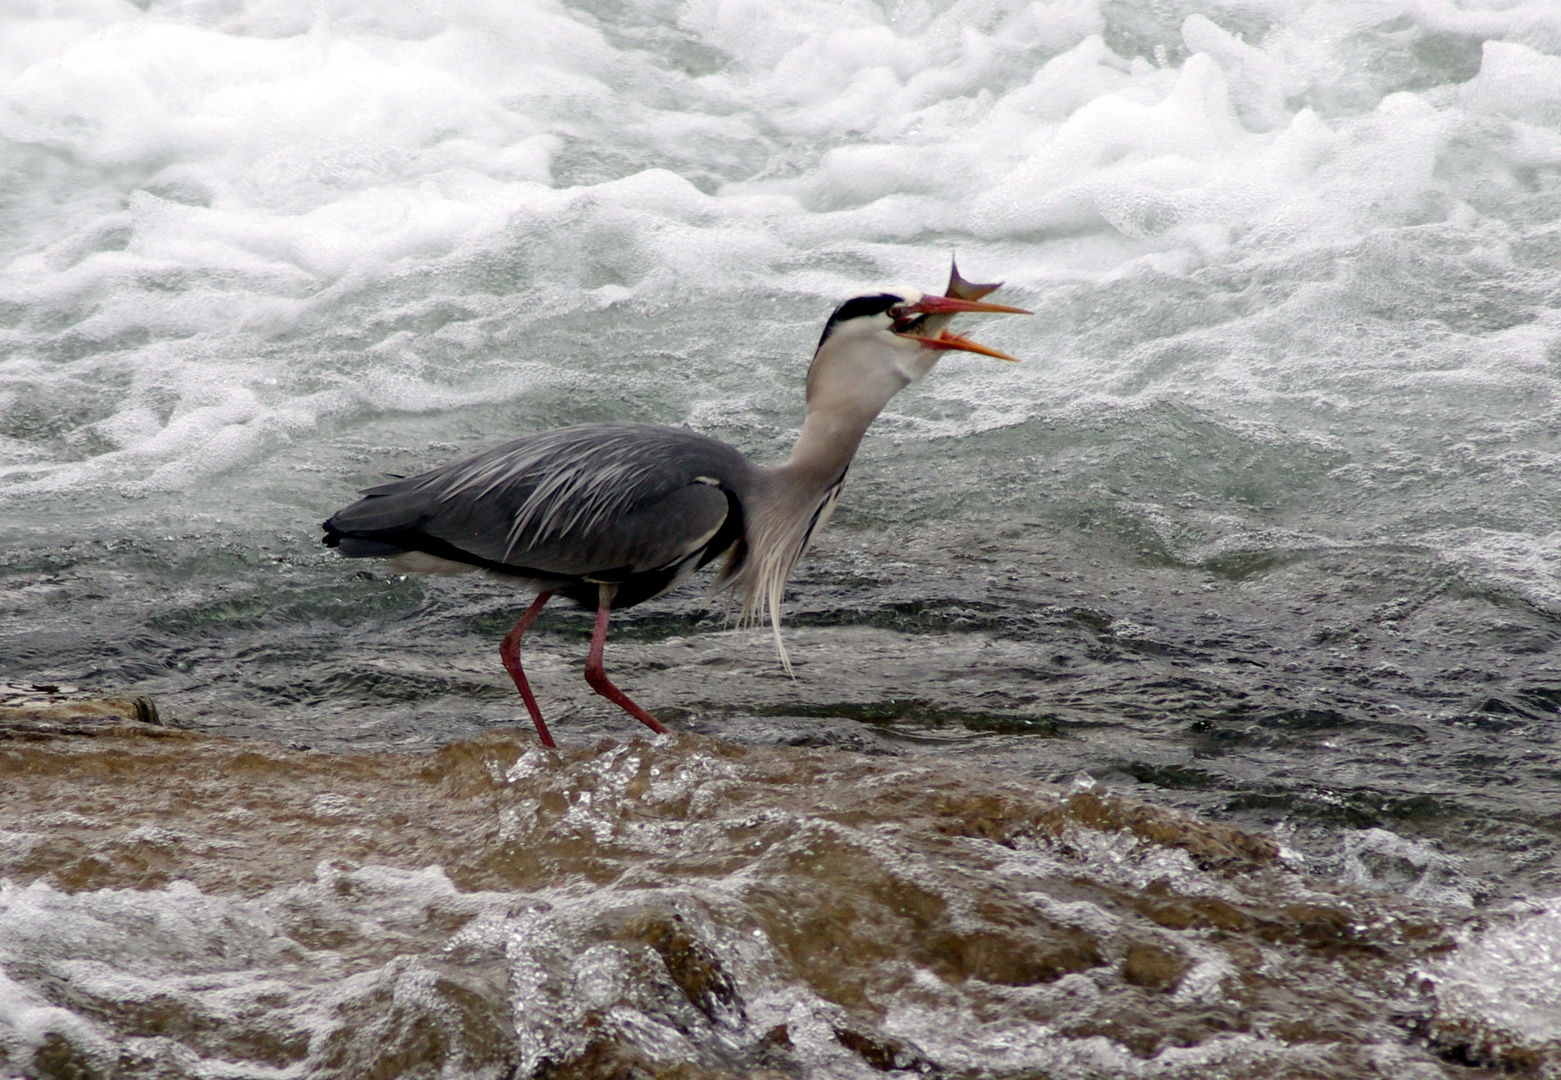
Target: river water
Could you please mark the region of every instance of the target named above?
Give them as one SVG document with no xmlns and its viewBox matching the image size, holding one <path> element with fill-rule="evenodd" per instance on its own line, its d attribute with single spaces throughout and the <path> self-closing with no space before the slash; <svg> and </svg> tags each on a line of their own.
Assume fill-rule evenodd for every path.
<svg viewBox="0 0 1561 1080">
<path fill-rule="evenodd" d="M 1504 1067 L 1561 1076 L 1561 530 L 1561 10 L 1547 0 L 1006 0 L 429 3 L 61 0 L 11 6 L 0 30 L 0 679 L 152 695 L 167 731 L 5 741 L 0 796 L 0 1076 L 871 1076 L 1479 1076 Z M 887 281 L 941 291 L 950 254 L 1034 317 L 965 319 L 960 327 L 1024 363 L 954 355 L 891 404 L 863 445 L 839 509 L 788 594 L 789 680 L 762 631 L 736 630 L 695 585 L 618 617 L 607 660 L 617 682 L 681 734 L 657 741 L 581 681 L 588 616 L 551 608 L 527 640 L 526 662 L 562 752 L 537 751 L 496 647 L 526 599 L 489 580 L 405 578 L 322 549 L 317 524 L 363 488 L 544 427 L 614 418 L 687 425 L 773 462 L 796 437 L 807 358 L 834 303 Z"/>
</svg>

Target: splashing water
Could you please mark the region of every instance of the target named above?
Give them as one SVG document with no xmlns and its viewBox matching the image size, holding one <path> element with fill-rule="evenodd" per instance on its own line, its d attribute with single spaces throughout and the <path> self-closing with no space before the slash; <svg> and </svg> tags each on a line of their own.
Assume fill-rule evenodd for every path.
<svg viewBox="0 0 1561 1080">
<path fill-rule="evenodd" d="M 1090 790 L 1040 792 L 947 765 L 912 766 L 820 751 L 747 751 L 688 737 L 551 754 L 509 734 L 451 746 L 434 757 L 301 754 L 221 739 L 116 736 L 6 752 L 27 762 L 29 817 L 5 816 L 5 872 L 39 876 L 31 886 L 0 888 L 0 964 L 23 979 L 10 985 L 0 1057 L 42 1072 L 273 1075 L 652 1076 L 868 1075 L 887 1069 L 1071 1076 L 1272 1075 L 1275 1068 L 1346 1078 L 1375 1063 L 1441 1076 L 1435 1056 L 1403 1042 L 1402 1025 L 1429 1025 L 1437 999 L 1411 971 L 1450 945 L 1425 911 L 1312 885 L 1275 863 L 1272 843 Z M 162 804 L 122 812 L 124 794 L 155 775 Z M 213 777 L 245 777 L 238 794 Z"/>
</svg>

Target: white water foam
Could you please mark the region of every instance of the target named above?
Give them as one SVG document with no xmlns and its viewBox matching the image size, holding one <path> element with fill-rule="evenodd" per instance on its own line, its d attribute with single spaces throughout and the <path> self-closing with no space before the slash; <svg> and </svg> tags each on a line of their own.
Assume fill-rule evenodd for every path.
<svg viewBox="0 0 1561 1080">
<path fill-rule="evenodd" d="M 1491 184 L 1523 185 L 1512 173 L 1561 165 L 1561 59 L 1545 54 L 1559 32 L 1550 6 L 1296 3 L 1211 7 L 1228 24 L 1267 27 L 1250 41 L 1190 7 L 1148 58 L 1108 47 L 1102 6 L 1078 0 L 1039 5 L 987 1 L 909 8 L 704 2 L 673 9 L 645 3 L 612 20 L 557 3 L 446 5 L 439 17 L 371 4 L 120 7 L 95 3 L 19 13 L 6 26 L 0 129 L 14 163 L 4 227 L 12 257 L 0 279 L 0 298 L 13 312 L 2 374 L 16 398 L 67 399 L 83 413 L 70 448 L 7 440 L 6 486 L 15 493 L 112 486 L 177 490 L 258 459 L 340 417 L 408 408 L 453 409 L 493 389 L 474 371 L 451 393 L 426 376 L 352 377 L 325 392 L 303 386 L 310 363 L 269 345 L 285 334 L 317 338 L 347 298 L 387 281 L 389 307 L 418 291 L 395 281 L 524 248 L 529 263 L 508 304 L 465 290 L 460 299 L 514 323 L 571 310 L 767 290 L 835 300 L 872 274 L 925 281 L 953 241 L 1025 292 L 1148 272 L 1183 274 L 1215 262 L 1285 261 L 1355 243 L 1379 230 L 1450 221 L 1474 237 L 1501 226 L 1449 194 L 1449 154 L 1473 139 Z M 1307 388 L 1250 354 L 1162 377 L 1134 380 L 1154 358 L 1130 353 L 1080 368 L 1045 363 L 1022 375 L 969 363 L 935 393 L 973 406 L 954 426 L 909 415 L 904 433 L 933 436 L 1012 424 L 1117 380 L 1128 400 L 1187 394 L 1215 406 L 1338 390 L 1339 367 Z M 1439 34 L 1491 35 L 1474 79 L 1422 72 L 1426 90 L 1392 92 L 1389 78 L 1349 63 L 1363 36 L 1382 48 Z M 1031 325 L 993 326 L 990 340 L 1020 352 L 1046 344 Z M 794 367 L 800 356 L 757 360 Z"/>
<path fill-rule="evenodd" d="M 1504 1056 L 1554 1053 L 1561 1043 L 1561 906 L 1554 900 L 1526 903 L 1508 914 L 1495 916 L 1487 928 L 1466 934 L 1457 951 L 1429 976 L 1435 984 L 1438 1003 L 1437 1024 L 1450 1035 L 1464 1034 L 1476 1056 L 1499 1059 Z"/>
</svg>

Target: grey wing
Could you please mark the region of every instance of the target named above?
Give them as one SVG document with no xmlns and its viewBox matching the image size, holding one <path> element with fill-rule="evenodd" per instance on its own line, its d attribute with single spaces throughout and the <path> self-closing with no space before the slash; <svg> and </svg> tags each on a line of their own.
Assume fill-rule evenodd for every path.
<svg viewBox="0 0 1561 1080">
<path fill-rule="evenodd" d="M 584 575 L 609 580 L 671 567 L 699 554 L 722 529 L 729 515 L 729 500 L 719 487 L 695 482 L 652 500 L 633 512 L 603 522 L 599 527 L 583 528 L 528 549 L 523 561 L 527 565 L 557 573 Z"/>
<path fill-rule="evenodd" d="M 638 424 L 601 424 L 559 429 L 515 441 L 428 474 L 365 490 L 365 498 L 326 522 L 328 533 L 380 542 L 402 549 L 419 549 L 489 565 L 520 568 L 564 576 L 583 576 L 615 571 L 637 573 L 678 563 L 703 547 L 726 525 L 732 503 L 726 494 L 746 491 L 752 468 L 737 451 L 721 442 L 678 429 Z"/>
</svg>

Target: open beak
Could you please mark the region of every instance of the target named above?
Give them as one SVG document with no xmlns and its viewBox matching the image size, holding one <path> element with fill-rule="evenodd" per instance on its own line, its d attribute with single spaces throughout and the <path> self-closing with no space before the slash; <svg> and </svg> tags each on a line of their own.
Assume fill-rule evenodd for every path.
<svg viewBox="0 0 1561 1080">
<path fill-rule="evenodd" d="M 896 310 L 895 332 L 901 336 L 916 341 L 924 347 L 939 350 L 965 351 L 1017 363 L 1018 359 L 942 328 L 934 335 L 915 332 L 923 327 L 916 326 L 927 316 L 943 316 L 936 322 L 945 323 L 955 314 L 968 312 L 987 313 L 1033 314 L 1025 309 L 950 296 L 924 296 L 921 301 Z"/>
</svg>

